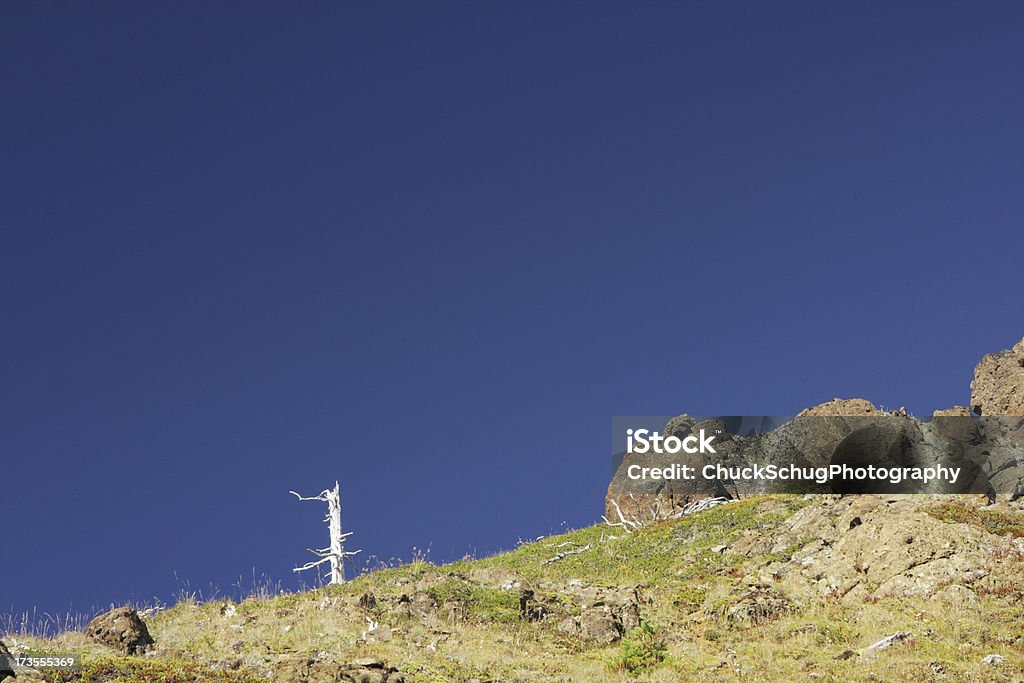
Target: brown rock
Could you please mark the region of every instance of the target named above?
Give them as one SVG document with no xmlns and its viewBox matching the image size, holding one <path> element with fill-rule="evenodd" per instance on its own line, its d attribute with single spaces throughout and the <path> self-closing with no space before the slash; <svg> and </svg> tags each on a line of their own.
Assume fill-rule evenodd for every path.
<svg viewBox="0 0 1024 683">
<path fill-rule="evenodd" d="M 978 415 L 997 415 L 1024 416 L 1024 339 L 1010 349 L 985 355 L 976 367 L 971 385 L 971 406 Z"/>
<path fill-rule="evenodd" d="M 939 410 L 935 410 L 932 415 L 935 417 L 971 417 L 971 412 L 969 408 L 962 406 L 955 406 L 951 408 Z"/>
<path fill-rule="evenodd" d="M 412 597 L 409 603 L 408 608 L 411 615 L 420 619 L 426 619 L 432 617 L 436 617 L 439 606 L 437 600 L 430 594 L 426 592 L 417 592 Z"/>
<path fill-rule="evenodd" d="M 377 601 L 375 595 L 371 592 L 365 592 L 359 599 L 359 607 L 364 610 L 371 611 L 377 608 Z"/>
<path fill-rule="evenodd" d="M 804 410 L 797 416 L 837 416 L 848 417 L 877 415 L 881 414 L 870 401 L 859 398 L 849 399 L 835 398 L 830 401 Z"/>
<path fill-rule="evenodd" d="M 90 622 L 86 630 L 86 637 L 93 641 L 107 646 L 126 654 L 144 654 L 155 642 L 149 633 L 146 625 L 134 609 L 122 607 L 110 611 L 97 617 Z"/>
</svg>

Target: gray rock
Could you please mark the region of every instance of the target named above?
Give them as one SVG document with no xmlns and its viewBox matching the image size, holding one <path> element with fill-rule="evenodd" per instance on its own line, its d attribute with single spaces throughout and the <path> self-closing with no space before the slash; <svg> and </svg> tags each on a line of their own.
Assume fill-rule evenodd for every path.
<svg viewBox="0 0 1024 683">
<path fill-rule="evenodd" d="M 580 631 L 579 619 L 575 617 L 569 617 L 559 622 L 555 629 L 560 633 L 567 635 L 574 636 L 578 635 Z"/>
<path fill-rule="evenodd" d="M 279 659 L 273 671 L 272 678 L 276 683 L 331 683 L 338 681 L 349 683 L 405 683 L 407 677 L 396 668 L 388 666 L 385 662 L 371 658 L 360 659 L 348 664 L 341 664 L 330 659 L 314 658 L 297 655 L 288 655 Z"/>
<path fill-rule="evenodd" d="M 588 609 L 582 612 L 579 619 L 581 637 L 585 640 L 600 644 L 610 644 L 620 640 L 622 631 L 621 625 L 607 606 L 601 606 Z"/>
<path fill-rule="evenodd" d="M 0 681 L 10 678 L 14 678 L 14 674 L 12 666 L 10 665 L 11 653 L 3 642 L 4 641 L 0 641 Z"/>
</svg>

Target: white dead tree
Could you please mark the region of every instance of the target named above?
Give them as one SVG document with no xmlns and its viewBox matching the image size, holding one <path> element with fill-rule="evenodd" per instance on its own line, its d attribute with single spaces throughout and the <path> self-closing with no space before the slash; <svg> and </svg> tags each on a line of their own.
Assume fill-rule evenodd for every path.
<svg viewBox="0 0 1024 683">
<path fill-rule="evenodd" d="M 325 519 L 329 527 L 330 539 L 329 547 L 321 549 L 307 549 L 319 558 L 292 570 L 298 572 L 315 568 L 325 563 L 329 563 L 330 568 L 328 573 L 323 576 L 328 579 L 330 584 L 339 584 L 345 582 L 344 571 L 344 558 L 358 554 L 361 550 L 344 551 L 344 541 L 354 532 L 342 533 L 342 525 L 340 495 L 340 487 L 337 481 L 333 489 L 326 489 L 316 496 L 312 497 L 304 497 L 294 491 L 288 491 L 302 501 L 319 501 L 326 502 L 328 506 L 328 512 Z"/>
</svg>

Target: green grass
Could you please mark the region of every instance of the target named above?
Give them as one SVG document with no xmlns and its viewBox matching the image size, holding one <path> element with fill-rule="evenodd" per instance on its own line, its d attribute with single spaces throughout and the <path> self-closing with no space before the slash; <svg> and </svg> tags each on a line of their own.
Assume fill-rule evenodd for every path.
<svg viewBox="0 0 1024 683">
<path fill-rule="evenodd" d="M 451 578 L 427 590 L 441 606 L 452 601 L 464 609 L 464 617 L 480 623 L 492 622 L 511 623 L 520 621 L 519 600 L 516 592 L 478 586 L 462 580 Z"/>
<path fill-rule="evenodd" d="M 106 683 L 110 682 L 123 683 L 266 683 L 264 679 L 249 673 L 234 671 L 217 671 L 193 662 L 173 661 L 164 660 L 158 661 L 118 657 L 116 658 L 103 658 L 86 661 L 78 671 L 48 672 L 44 678 L 51 683 Z"/>
<path fill-rule="evenodd" d="M 984 510 L 957 502 L 950 501 L 928 508 L 927 513 L 939 520 L 952 523 L 967 523 L 999 536 L 1008 535 L 1014 537 L 1024 537 L 1024 514 L 1019 514 L 990 510 Z"/>
<path fill-rule="evenodd" d="M 673 583 L 713 574 L 737 562 L 711 549 L 717 546 L 730 544 L 747 531 L 773 527 L 809 503 L 800 497 L 770 496 L 743 500 L 712 508 L 697 515 L 655 524 L 637 533 L 627 534 L 620 529 L 597 525 L 542 540 L 503 554 L 479 560 L 457 562 L 448 566 L 454 571 L 468 572 L 476 568 L 500 567 L 513 570 L 530 579 L 563 580 L 578 579 L 586 582 L 616 585 L 656 585 L 667 582 Z M 577 548 L 591 544 L 592 550 L 567 557 L 553 564 L 543 564 L 563 549 L 554 547 L 565 543 L 575 543 Z"/>
</svg>

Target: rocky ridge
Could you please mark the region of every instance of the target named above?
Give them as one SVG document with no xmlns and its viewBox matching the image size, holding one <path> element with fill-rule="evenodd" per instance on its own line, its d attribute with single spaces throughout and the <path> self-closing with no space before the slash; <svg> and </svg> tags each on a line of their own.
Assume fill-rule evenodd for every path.
<svg viewBox="0 0 1024 683">
<path fill-rule="evenodd" d="M 710 462 L 740 467 L 756 463 L 816 467 L 870 460 L 875 464 L 929 466 L 953 460 L 963 465 L 964 472 L 956 485 L 931 484 L 914 492 L 1004 494 L 1015 500 L 1024 493 L 1024 339 L 1011 349 L 986 355 L 976 367 L 971 387 L 973 413 L 963 405 L 935 411 L 930 421 L 916 418 L 902 408 L 885 412 L 863 398 L 837 398 L 801 411 L 794 419 L 772 431 L 747 436 L 731 433 L 725 422 L 715 419 L 699 421 L 685 414 L 670 419 L 661 434 L 682 439 L 703 432 L 716 434 L 716 455 L 707 456 L 699 454 L 674 456 L 672 461 L 699 469 Z M 625 455 L 608 486 L 604 516 L 615 520 L 621 511 L 630 519 L 664 518 L 698 500 L 714 496 L 738 498 L 767 493 L 767 485 L 727 479 L 636 481 L 626 476 L 630 465 L 662 465 L 655 456 Z M 858 493 L 856 488 L 837 491 L 824 486 L 820 493 Z"/>
</svg>

